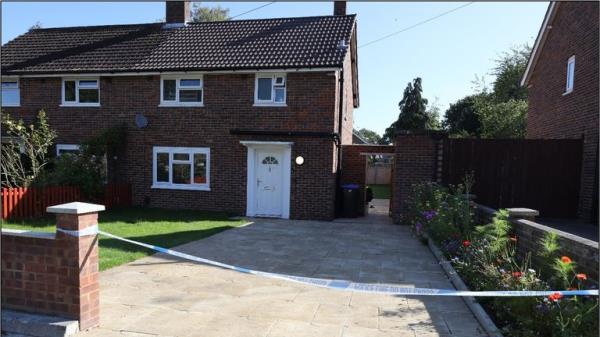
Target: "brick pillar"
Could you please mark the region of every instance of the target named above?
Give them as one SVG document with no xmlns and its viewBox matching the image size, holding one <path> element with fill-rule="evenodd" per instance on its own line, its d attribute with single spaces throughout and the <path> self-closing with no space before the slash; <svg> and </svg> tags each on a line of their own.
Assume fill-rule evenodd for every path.
<svg viewBox="0 0 600 337">
<path fill-rule="evenodd" d="M 65 296 L 69 298 L 69 317 L 79 320 L 80 330 L 91 328 L 99 325 L 99 269 L 98 236 L 95 230 L 98 223 L 98 212 L 104 210 L 105 206 L 78 202 L 64 204 L 48 207 L 47 212 L 57 214 L 57 220 L 56 245 L 64 250 L 61 264 L 65 269 L 59 276 L 59 284 L 65 287 Z"/>
<path fill-rule="evenodd" d="M 407 202 L 412 190 L 412 185 L 422 182 L 435 182 L 441 174 L 438 170 L 441 152 L 439 145 L 441 139 L 445 137 L 445 133 L 430 131 L 413 132 L 409 131 L 399 131 L 394 141 L 395 150 L 394 163 L 394 176 L 392 190 L 393 195 L 392 214 L 394 223 L 399 224 L 405 224 L 402 219 L 405 217 L 408 206 Z"/>
</svg>

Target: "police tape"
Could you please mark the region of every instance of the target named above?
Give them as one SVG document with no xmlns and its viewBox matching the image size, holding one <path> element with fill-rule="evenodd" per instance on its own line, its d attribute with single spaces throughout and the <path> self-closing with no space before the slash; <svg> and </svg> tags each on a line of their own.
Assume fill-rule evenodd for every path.
<svg viewBox="0 0 600 337">
<path fill-rule="evenodd" d="M 219 267 L 242 273 L 289 281 L 302 284 L 337 290 L 357 292 L 396 295 L 437 296 L 454 296 L 462 297 L 466 296 L 477 297 L 528 297 L 547 296 L 558 293 L 564 296 L 585 295 L 598 296 L 598 289 L 582 290 L 540 291 L 461 291 L 450 289 L 412 288 L 392 285 L 368 283 L 361 283 L 335 279 L 325 279 L 305 277 L 274 273 L 259 271 L 227 264 L 191 255 L 154 245 L 144 243 L 121 237 L 99 230 L 96 232 L 110 238 L 140 246 L 162 253 L 178 257 L 183 259 Z"/>
</svg>

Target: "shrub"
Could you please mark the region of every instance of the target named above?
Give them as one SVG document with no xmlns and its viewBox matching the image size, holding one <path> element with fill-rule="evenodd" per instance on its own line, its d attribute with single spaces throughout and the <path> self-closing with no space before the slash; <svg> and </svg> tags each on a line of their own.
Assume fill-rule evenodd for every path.
<svg viewBox="0 0 600 337">
<path fill-rule="evenodd" d="M 418 237 L 425 241 L 427 237 L 439 245 L 467 285 L 473 290 L 551 290 L 584 289 L 588 286 L 587 275 L 577 272 L 576 263 L 568 257 L 559 255 L 560 247 L 557 234 L 549 233 L 542 241 L 542 249 L 536 254 L 540 261 L 538 272 L 531 266 L 531 253 L 526 253 L 522 259 L 517 256 L 517 237 L 512 234 L 512 226 L 508 220 L 508 211 L 500 210 L 494 214 L 491 223 L 480 226 L 473 226 L 474 213 L 467 199 L 463 195 L 463 190 L 469 191 L 468 183 L 463 186 L 445 188 L 428 182 L 414 186 L 410 202 L 411 209 L 408 219 Z M 573 336 L 596 336 L 598 329 L 598 298 L 580 296 L 564 297 L 558 293 L 547 298 L 533 297 L 493 297 L 479 299 L 506 336 L 522 337 L 533 336 L 568 337 Z"/>
</svg>

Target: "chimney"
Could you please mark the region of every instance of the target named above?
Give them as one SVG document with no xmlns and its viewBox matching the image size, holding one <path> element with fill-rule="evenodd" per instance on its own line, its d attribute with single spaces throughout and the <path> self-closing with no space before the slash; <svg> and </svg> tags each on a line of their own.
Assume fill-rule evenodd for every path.
<svg viewBox="0 0 600 337">
<path fill-rule="evenodd" d="M 190 0 L 184 1 L 166 1 L 166 24 L 184 24 L 191 21 L 191 15 Z"/>
<path fill-rule="evenodd" d="M 335 0 L 334 3 L 334 15 L 338 16 L 341 15 L 346 15 L 346 1 L 339 1 Z"/>
</svg>

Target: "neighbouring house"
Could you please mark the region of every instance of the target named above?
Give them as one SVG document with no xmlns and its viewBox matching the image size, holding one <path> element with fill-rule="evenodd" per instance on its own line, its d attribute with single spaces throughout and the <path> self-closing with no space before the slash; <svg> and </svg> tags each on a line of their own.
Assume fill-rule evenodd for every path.
<svg viewBox="0 0 600 337">
<path fill-rule="evenodd" d="M 134 204 L 156 207 L 223 211 L 246 215 L 302 219 L 331 219 L 335 217 L 336 193 L 341 167 L 340 146 L 353 143 L 353 110 L 359 103 L 355 15 L 346 15 L 345 1 L 334 2 L 334 15 L 194 23 L 190 22 L 190 2 L 167 1 L 165 23 L 33 29 L 2 46 L 2 109 L 17 118 L 33 119 L 39 109 L 45 109 L 51 125 L 58 133 L 56 152 L 76 151 L 82 141 L 110 126 L 127 125 L 127 140 L 121 155 L 108 159 L 109 181 L 131 183 Z"/>
<path fill-rule="evenodd" d="M 353 130 L 352 137 L 352 144 L 370 144 L 370 142 L 365 139 L 355 130 Z"/>
<path fill-rule="evenodd" d="M 529 106 L 527 122 L 527 138 L 583 138 L 583 151 L 578 218 L 587 221 L 598 223 L 598 159 L 599 127 L 599 8 L 598 2 L 551 2 L 537 38 L 524 75 L 521 84 L 529 88 Z"/>
</svg>

